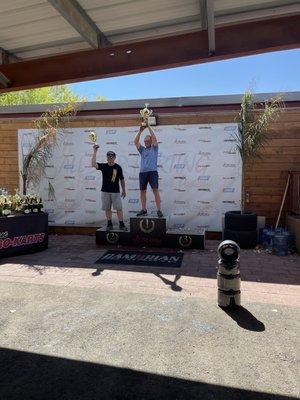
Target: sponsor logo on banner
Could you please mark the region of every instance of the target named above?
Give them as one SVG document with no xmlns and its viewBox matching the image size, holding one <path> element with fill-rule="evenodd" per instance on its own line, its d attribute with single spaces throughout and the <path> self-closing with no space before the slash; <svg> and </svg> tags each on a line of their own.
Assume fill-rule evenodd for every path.
<svg viewBox="0 0 300 400">
<path fill-rule="evenodd" d="M 44 209 L 45 212 L 49 214 L 53 214 L 54 213 L 54 209 Z"/>
<path fill-rule="evenodd" d="M 85 190 L 90 190 L 95 191 L 98 189 L 95 187 L 85 187 Z"/>
<path fill-rule="evenodd" d="M 226 126 L 224 127 L 224 131 L 235 131 L 237 128 L 237 126 L 233 126 L 229 125 L 231 126 Z"/>
<path fill-rule="evenodd" d="M 224 149 L 223 154 L 231 155 L 235 155 L 238 153 L 234 150 L 225 150 Z"/>
<path fill-rule="evenodd" d="M 63 168 L 65 169 L 69 169 L 70 170 L 74 169 L 74 164 L 72 163 L 68 164 L 65 164 Z"/>
<path fill-rule="evenodd" d="M 54 165 L 45 165 L 45 168 L 54 168 Z"/>
<path fill-rule="evenodd" d="M 205 205 L 210 204 L 210 201 L 197 200 L 197 203 L 203 204 L 207 204 Z"/>
<path fill-rule="evenodd" d="M 237 178 L 233 176 L 232 176 L 230 177 L 222 177 L 222 180 L 233 180 Z"/>
<path fill-rule="evenodd" d="M 224 142 L 235 142 L 237 141 L 233 138 L 227 138 L 229 139 L 224 139 Z"/>
<path fill-rule="evenodd" d="M 225 163 L 224 162 L 223 167 L 234 168 L 236 167 L 236 164 L 231 164 Z"/>
<path fill-rule="evenodd" d="M 227 204 L 236 204 L 236 201 L 232 200 L 223 200 L 222 203 Z"/>
<path fill-rule="evenodd" d="M 68 213 L 73 213 L 76 211 L 74 210 L 65 210 L 66 215 Z"/>
<path fill-rule="evenodd" d="M 210 188 L 199 188 L 196 190 L 201 191 L 210 192 L 211 191 Z"/>
<path fill-rule="evenodd" d="M 186 155 L 186 153 L 174 153 L 173 156 L 182 156 Z"/>
<path fill-rule="evenodd" d="M 181 224 L 179 223 L 175 223 L 174 225 L 173 223 L 173 228 L 176 229 L 181 229 L 185 228 L 186 224 L 182 223 Z"/>
<path fill-rule="evenodd" d="M 108 145 L 118 145 L 118 142 L 116 141 L 110 141 L 105 143 Z"/>
<path fill-rule="evenodd" d="M 210 228 L 208 227 L 211 225 L 197 225 L 197 228 L 204 229 Z"/>
<path fill-rule="evenodd" d="M 186 204 L 186 201 L 176 200 L 175 199 L 173 203 L 176 204 L 182 205 Z"/>
<path fill-rule="evenodd" d="M 186 131 L 187 129 L 188 128 L 178 127 L 174 127 L 174 130 L 182 131 Z"/>
<path fill-rule="evenodd" d="M 65 146 L 72 146 L 75 144 L 72 142 L 68 141 L 64 141 L 63 144 Z"/>
<path fill-rule="evenodd" d="M 97 178 L 95 176 L 91 175 L 87 175 L 86 177 L 85 175 L 85 180 L 94 180 Z"/>
<path fill-rule="evenodd" d="M 186 165 L 181 163 L 180 164 L 178 163 L 179 164 L 174 164 L 174 167 L 173 168 L 177 170 L 184 169 Z"/>
<path fill-rule="evenodd" d="M 182 213 L 173 213 L 174 216 L 183 216 L 187 214 L 184 212 L 180 212 Z"/>
<path fill-rule="evenodd" d="M 140 211 L 138 210 L 129 210 L 128 213 L 131 214 L 136 214 Z"/>
<path fill-rule="evenodd" d="M 129 153 L 128 156 L 139 156 L 139 153 Z"/>
<path fill-rule="evenodd" d="M 173 188 L 173 191 L 182 192 L 186 192 L 186 190 L 185 189 L 181 189 Z"/>
<path fill-rule="evenodd" d="M 223 188 L 223 192 L 226 193 L 231 193 L 235 192 L 235 188 Z"/>
<path fill-rule="evenodd" d="M 68 203 L 73 203 L 77 200 L 69 198 L 65 198 L 64 201 Z"/>
<path fill-rule="evenodd" d="M 210 216 L 210 213 L 202 211 L 203 212 L 199 212 L 198 211 L 197 216 Z"/>
<path fill-rule="evenodd" d="M 75 176 L 64 176 L 64 179 L 75 179 Z"/>
<path fill-rule="evenodd" d="M 128 203 L 135 204 L 139 203 L 139 199 L 137 198 L 131 198 L 133 199 L 129 199 L 128 202 Z"/>
<path fill-rule="evenodd" d="M 74 188 L 64 187 L 64 190 L 73 191 L 77 190 Z"/>
<path fill-rule="evenodd" d="M 74 131 L 65 131 L 64 129 L 64 133 L 69 135 L 73 135 L 74 133 Z"/>
<path fill-rule="evenodd" d="M 106 130 L 106 132 L 107 135 L 112 135 L 117 133 L 117 130 L 115 129 L 110 129 Z"/>
<path fill-rule="evenodd" d="M 184 176 L 174 176 L 173 179 L 179 180 L 177 179 L 181 180 L 185 180 L 187 178 Z"/>
<path fill-rule="evenodd" d="M 206 143 L 210 143 L 212 141 L 208 139 L 198 139 L 198 142 Z"/>
<path fill-rule="evenodd" d="M 75 220 L 72 220 L 68 219 L 70 220 L 65 220 L 65 225 L 75 225 Z"/>
<path fill-rule="evenodd" d="M 7 237 L 7 238 L 0 239 L 0 249 L 5 249 L 11 247 L 17 247 L 31 244 L 36 243 L 41 243 L 43 242 L 45 237 L 45 233 L 34 233 L 36 234 L 25 235 L 12 237 L 12 238 Z"/>
<path fill-rule="evenodd" d="M 210 156 L 211 154 L 211 152 L 207 152 L 199 151 L 198 155 L 205 156 Z"/>
<path fill-rule="evenodd" d="M 212 127 L 210 126 L 198 126 L 198 129 L 202 130 L 203 129 L 212 129 Z"/>
<path fill-rule="evenodd" d="M 208 164 L 200 164 L 196 166 L 199 168 L 208 168 L 212 165 Z"/>
<path fill-rule="evenodd" d="M 181 140 L 177 139 L 174 141 L 174 144 L 181 144 L 179 145 L 183 144 L 185 144 L 188 143 L 184 140 Z"/>
<path fill-rule="evenodd" d="M 131 188 L 127 189 L 127 191 L 138 191 L 141 189 L 137 188 Z"/>
<path fill-rule="evenodd" d="M 128 144 L 130 146 L 134 146 L 134 144 L 135 146 L 134 141 L 129 141 Z"/>
<path fill-rule="evenodd" d="M 198 177 L 198 181 L 208 181 L 209 180 L 211 176 L 205 175 L 201 175 L 199 176 Z"/>
<path fill-rule="evenodd" d="M 86 198 L 85 201 L 88 202 L 96 203 L 96 200 L 94 199 Z"/>
<path fill-rule="evenodd" d="M 49 224 L 55 224 L 56 222 L 56 220 L 54 219 L 50 219 L 48 220 Z"/>
<path fill-rule="evenodd" d="M 74 157 L 74 154 L 65 154 L 62 156 L 67 157 Z"/>
</svg>

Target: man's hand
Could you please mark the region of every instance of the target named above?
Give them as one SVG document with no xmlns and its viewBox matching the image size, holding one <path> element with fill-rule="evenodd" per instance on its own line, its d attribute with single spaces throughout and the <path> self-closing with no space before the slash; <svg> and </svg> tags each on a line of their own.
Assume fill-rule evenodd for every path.
<svg viewBox="0 0 300 400">
<path fill-rule="evenodd" d="M 93 145 L 93 149 L 95 152 L 99 149 L 99 145 L 98 144 L 95 144 Z"/>
<path fill-rule="evenodd" d="M 126 197 L 126 192 L 124 191 L 122 191 L 121 196 L 123 199 Z"/>
</svg>

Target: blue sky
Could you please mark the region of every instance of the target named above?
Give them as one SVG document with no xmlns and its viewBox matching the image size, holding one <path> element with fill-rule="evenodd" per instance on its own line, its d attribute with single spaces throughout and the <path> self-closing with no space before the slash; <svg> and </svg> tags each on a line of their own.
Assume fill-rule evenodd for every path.
<svg viewBox="0 0 300 400">
<path fill-rule="evenodd" d="M 252 56 L 242 57 L 228 60 L 195 65 L 191 66 L 125 76 L 78 83 L 70 85 L 75 92 L 91 100 L 96 96 L 105 96 L 109 100 L 120 100 L 144 98 L 156 98 L 190 96 L 199 96 L 241 93 L 250 88 L 255 92 L 279 92 L 300 91 L 300 49 L 268 53 Z"/>
</svg>

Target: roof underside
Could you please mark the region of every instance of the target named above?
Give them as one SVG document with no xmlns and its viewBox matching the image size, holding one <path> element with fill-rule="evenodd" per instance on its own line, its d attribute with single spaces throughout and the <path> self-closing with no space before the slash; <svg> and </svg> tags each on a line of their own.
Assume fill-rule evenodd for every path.
<svg viewBox="0 0 300 400">
<path fill-rule="evenodd" d="M 300 0 L 113 0 L 0 0 L 0 92 L 108 77 L 224 59 L 259 53 L 300 47 Z"/>
<path fill-rule="evenodd" d="M 206 28 L 205 24 L 206 18 L 206 0 L 80 0 L 74 1 L 23 0 L 2 0 L 0 18 L 0 47 L 14 56 L 22 60 L 82 50 L 92 49 L 92 46 L 65 17 L 61 12 L 63 8 L 67 9 L 71 3 L 81 6 L 81 13 L 90 18 L 92 22 L 105 36 L 111 44 L 116 44 L 183 33 Z M 216 0 L 210 3 L 214 5 L 214 23 L 215 27 L 275 17 L 300 14 L 300 2 L 289 0 Z"/>
</svg>

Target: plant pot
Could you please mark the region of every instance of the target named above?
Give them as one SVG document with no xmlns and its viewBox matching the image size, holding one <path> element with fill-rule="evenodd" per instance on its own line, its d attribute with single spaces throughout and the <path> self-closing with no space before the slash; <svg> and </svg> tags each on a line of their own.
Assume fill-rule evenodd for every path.
<svg viewBox="0 0 300 400">
<path fill-rule="evenodd" d="M 225 213 L 225 229 L 227 229 L 235 231 L 253 231 L 257 229 L 257 216 L 255 213 L 247 212 L 241 214 L 241 211 L 229 211 Z"/>
</svg>

